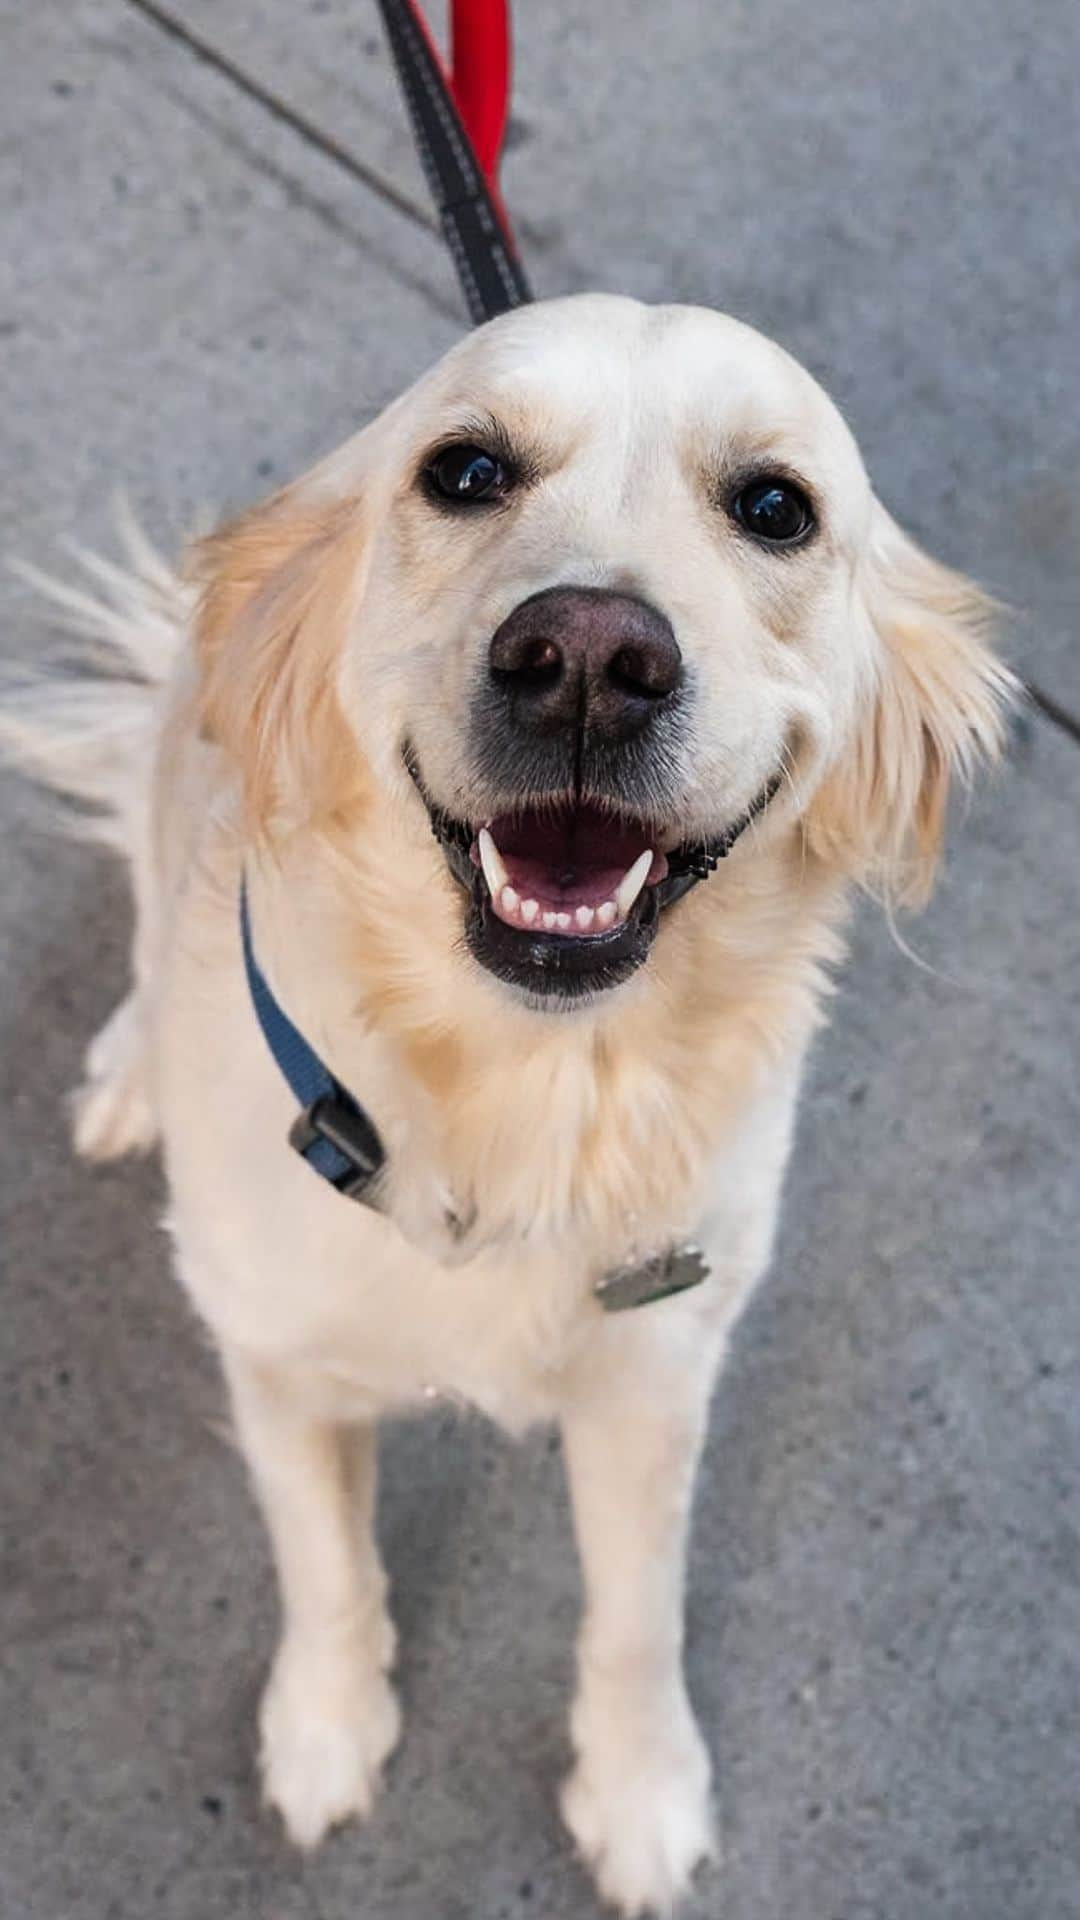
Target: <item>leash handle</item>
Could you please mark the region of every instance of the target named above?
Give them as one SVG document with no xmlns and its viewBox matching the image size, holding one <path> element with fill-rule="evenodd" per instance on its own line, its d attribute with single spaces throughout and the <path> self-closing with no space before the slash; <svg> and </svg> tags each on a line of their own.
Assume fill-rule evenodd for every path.
<svg viewBox="0 0 1080 1920">
<path fill-rule="evenodd" d="M 417 0 L 380 0 L 380 7 L 424 171 L 473 321 L 477 324 L 533 299 L 498 191 L 498 170 L 509 101 L 510 55 L 508 0 L 452 0 L 452 78 L 445 70 Z"/>
</svg>

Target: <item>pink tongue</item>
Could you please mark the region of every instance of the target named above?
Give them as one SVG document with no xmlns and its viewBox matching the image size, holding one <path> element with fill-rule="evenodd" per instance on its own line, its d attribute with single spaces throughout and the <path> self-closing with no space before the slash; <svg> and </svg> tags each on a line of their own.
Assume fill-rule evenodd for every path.
<svg viewBox="0 0 1080 1920">
<path fill-rule="evenodd" d="M 553 868 L 543 861 L 523 855 L 504 853 L 503 857 L 510 883 L 522 899 L 535 899 L 542 908 L 573 912 L 579 906 L 597 907 L 613 896 L 626 871 L 626 866 L 594 868 L 577 872 Z"/>
</svg>

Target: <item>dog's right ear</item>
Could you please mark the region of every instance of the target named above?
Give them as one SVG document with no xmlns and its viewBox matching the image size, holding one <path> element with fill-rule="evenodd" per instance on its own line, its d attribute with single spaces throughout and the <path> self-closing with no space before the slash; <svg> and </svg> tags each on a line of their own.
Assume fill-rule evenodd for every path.
<svg viewBox="0 0 1080 1920">
<path fill-rule="evenodd" d="M 989 646 L 996 609 L 979 587 L 927 556 L 876 503 L 872 541 L 859 582 L 864 613 L 877 638 L 876 667 L 851 744 L 812 802 L 808 820 L 810 842 L 833 864 L 886 899 L 918 905 L 928 897 L 941 847 L 950 782 L 967 781 L 980 761 L 995 759 L 1002 745 L 1006 712 L 1017 693 L 1017 683 Z"/>
<path fill-rule="evenodd" d="M 361 592 L 364 544 L 361 511 L 357 501 L 312 502 L 291 489 L 228 523 L 194 548 L 190 573 L 200 593 L 195 633 L 199 673 L 199 715 L 203 735 L 226 750 L 240 773 L 248 824 L 255 831 L 342 814 L 356 795 L 363 771 L 358 748 L 341 710 L 337 692 L 337 665 Z"/>
</svg>

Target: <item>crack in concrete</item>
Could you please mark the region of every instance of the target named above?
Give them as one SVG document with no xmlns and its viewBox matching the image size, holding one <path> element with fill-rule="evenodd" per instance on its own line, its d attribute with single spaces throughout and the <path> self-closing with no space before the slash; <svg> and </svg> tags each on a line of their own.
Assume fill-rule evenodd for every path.
<svg viewBox="0 0 1080 1920">
<path fill-rule="evenodd" d="M 304 141 L 425 232 L 440 238 L 440 229 L 435 218 L 374 169 L 358 159 L 356 155 L 270 89 L 261 84 L 156 0 L 126 0 L 127 4 L 186 49 L 203 64 L 210 67 Z"/>
<path fill-rule="evenodd" d="M 271 160 L 233 127 L 225 125 L 219 116 L 174 87 L 166 86 L 163 91 L 176 107 L 187 114 L 216 138 L 224 148 L 282 190 L 290 202 L 316 218 L 326 229 L 361 251 L 400 285 L 412 292 L 429 308 L 460 326 L 462 318 L 461 307 L 440 295 L 390 256 L 387 251 L 284 167 Z"/>
<path fill-rule="evenodd" d="M 1021 681 L 1023 690 L 1031 704 L 1075 745 L 1080 746 L 1080 717 L 1049 694 L 1037 683 L 1029 679 Z"/>
</svg>

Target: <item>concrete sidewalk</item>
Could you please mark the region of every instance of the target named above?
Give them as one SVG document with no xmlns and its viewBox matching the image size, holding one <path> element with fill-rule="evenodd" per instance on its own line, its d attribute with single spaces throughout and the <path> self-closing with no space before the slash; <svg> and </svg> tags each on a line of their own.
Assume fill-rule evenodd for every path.
<svg viewBox="0 0 1080 1920">
<path fill-rule="evenodd" d="M 907 958 L 872 912 L 861 915 L 832 1030 L 818 1048 L 774 1273 L 747 1317 L 719 1397 L 701 1491 L 690 1597 L 690 1679 L 717 1765 L 726 1858 L 688 1913 L 699 1920 L 1080 1920 L 1080 1501 L 1078 809 L 1080 746 L 1038 715 L 1021 726 L 1009 769 L 956 827 L 950 873 Z M 69 1158 L 62 1098 L 124 978 L 124 894 L 110 865 L 43 837 L 25 791 L 0 780 L 3 1384 L 0 1915 L 17 1920 L 587 1920 L 598 1911 L 555 1818 L 577 1592 L 560 1463 L 546 1436 L 512 1449 L 478 1421 L 437 1418 L 387 1435 L 382 1528 L 401 1634 L 407 1734 L 374 1819 L 301 1862 L 256 1807 L 251 1722 L 275 1623 L 267 1554 L 238 1460 L 221 1437 L 217 1371 L 169 1276 L 153 1167 L 90 1172 Z M 992 4 L 861 9 L 848 0 L 655 10 L 633 0 L 585 9 L 520 5 L 518 127 L 506 185 L 540 290 L 590 284 L 724 305 L 780 335 L 844 404 L 887 502 L 933 546 L 1024 609 L 1011 652 L 1060 705 L 1078 714 L 1077 263 L 1063 187 L 1079 157 L 1067 101 L 1080 61 L 1077 9 L 1048 0 L 1035 25 Z M 174 543 L 202 505 L 236 506 L 293 474 L 387 400 L 465 324 L 441 245 L 379 189 L 421 197 L 374 15 L 360 0 L 177 0 L 174 19 L 348 146 L 375 181 L 366 188 L 129 0 L 5 3 L 7 242 L 0 321 L 7 447 L 0 474 L 4 546 L 48 567 L 66 534 L 108 549 L 111 490 L 124 482 L 152 533 Z M 4 656 L 30 658 L 42 638 L 29 595 L 5 588 Z"/>
</svg>

